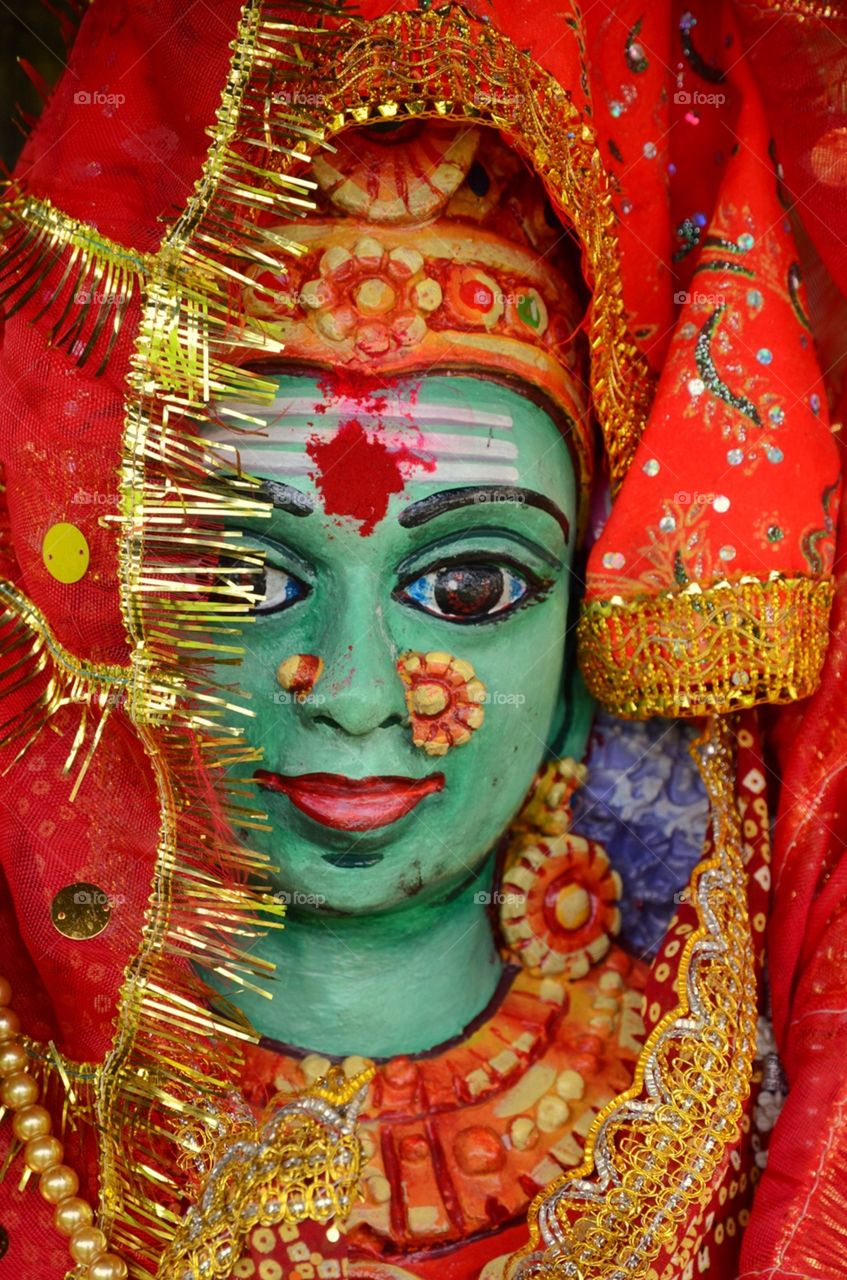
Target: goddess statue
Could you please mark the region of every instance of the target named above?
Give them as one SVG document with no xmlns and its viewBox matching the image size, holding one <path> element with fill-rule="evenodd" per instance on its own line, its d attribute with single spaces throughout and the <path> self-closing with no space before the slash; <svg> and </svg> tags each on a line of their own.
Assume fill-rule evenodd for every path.
<svg viewBox="0 0 847 1280">
<path fill-rule="evenodd" d="M 793 1024 L 825 989 L 793 996 L 766 957 L 767 928 L 793 982 L 784 890 L 772 897 L 769 792 L 777 758 L 811 813 L 824 787 L 808 754 L 791 768 L 792 704 L 817 688 L 828 644 L 840 471 L 806 298 L 754 68 L 753 41 L 772 49 L 781 6 L 618 6 L 601 14 L 540 0 L 531 13 L 489 0 L 460 4 L 248 0 L 197 6 L 93 0 L 60 81 L 11 179 L 0 268 L 5 309 L 0 450 L 5 476 L 0 683 L 6 826 L 0 846 L 0 1263 L 27 1280 L 341 1280 L 672 1280 L 832 1273 L 844 1215 L 809 1224 L 803 1204 L 832 1205 L 839 1169 L 797 1132 L 798 1075 L 809 1099 L 820 1097 L 819 1075 L 799 1070 Z M 786 19 L 811 51 L 844 23 L 798 6 Z M 810 1062 L 831 1062 L 831 1042 L 804 1031 Z M 833 641 L 821 700 L 832 694 L 841 648 Z M 776 864 L 795 898 L 804 889 L 787 857 Z M 789 704 L 764 727 L 756 708 Z M 682 61 L 668 72 L 670 30 Z"/>
</svg>

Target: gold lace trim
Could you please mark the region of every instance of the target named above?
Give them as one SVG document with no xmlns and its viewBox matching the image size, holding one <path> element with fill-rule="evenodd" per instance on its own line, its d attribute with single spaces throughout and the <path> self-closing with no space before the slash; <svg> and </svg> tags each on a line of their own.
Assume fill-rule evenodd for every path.
<svg viewBox="0 0 847 1280">
<path fill-rule="evenodd" d="M 686 939 L 677 982 L 678 1006 L 654 1027 L 638 1062 L 633 1085 L 600 1112 L 588 1137 L 584 1164 L 548 1187 L 529 1210 L 530 1244 L 509 1262 L 507 1280 L 647 1280 L 651 1264 L 663 1250 L 672 1254 L 687 1221 L 709 1198 L 722 1175 L 728 1147 L 736 1140 L 745 1100 L 749 1092 L 756 1033 L 756 987 L 739 819 L 735 802 L 732 728 L 714 716 L 695 748 L 711 802 L 713 851 L 695 870 L 691 884 L 699 925 Z M 681 1275 L 687 1259 L 675 1257 Z"/>
<path fill-rule="evenodd" d="M 627 718 L 697 716 L 734 711 L 766 702 L 787 702 L 810 695 L 817 686 L 829 638 L 828 619 L 834 588 L 831 581 L 777 577 L 765 582 L 752 579 L 626 601 L 591 601 L 584 607 L 578 630 L 580 664 L 588 687 L 595 698 L 613 712 Z"/>
<path fill-rule="evenodd" d="M 346 1219 L 357 1192 L 363 1154 L 354 1128 L 374 1070 L 372 1066 L 348 1081 L 338 1067 L 299 1096 L 281 1106 L 261 1128 L 248 1114 L 235 1142 L 231 1133 L 218 1145 L 199 1200 L 188 1209 L 177 1232 L 161 1260 L 157 1280 L 183 1280 L 185 1276 L 224 1280 L 232 1275 L 232 1267 L 242 1256 L 249 1234 L 256 1225 L 299 1224 L 307 1219 L 325 1225 Z"/>
</svg>

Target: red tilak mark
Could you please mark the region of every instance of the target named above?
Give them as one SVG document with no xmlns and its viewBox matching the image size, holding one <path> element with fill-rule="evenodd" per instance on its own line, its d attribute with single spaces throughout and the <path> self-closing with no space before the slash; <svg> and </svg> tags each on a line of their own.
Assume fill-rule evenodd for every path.
<svg viewBox="0 0 847 1280">
<path fill-rule="evenodd" d="M 378 416 L 385 412 L 387 404 L 386 388 L 388 384 L 384 374 L 377 377 L 371 373 L 340 366 L 338 368 L 324 373 L 317 381 L 317 385 L 327 401 L 347 400 L 356 402 L 356 406 L 364 412 Z M 325 405 L 317 411 L 326 412 L 328 406 Z"/>
<path fill-rule="evenodd" d="M 436 462 L 422 458 L 405 446 L 390 450 L 379 437 L 369 435 L 357 419 L 351 419 L 341 424 L 333 437 L 325 442 L 316 437 L 307 442 L 306 451 L 317 467 L 312 477 L 322 497 L 325 514 L 350 517 L 360 523 L 360 536 L 369 536 L 386 513 L 391 494 L 402 492 L 411 468 L 419 468 L 433 472 Z"/>
</svg>

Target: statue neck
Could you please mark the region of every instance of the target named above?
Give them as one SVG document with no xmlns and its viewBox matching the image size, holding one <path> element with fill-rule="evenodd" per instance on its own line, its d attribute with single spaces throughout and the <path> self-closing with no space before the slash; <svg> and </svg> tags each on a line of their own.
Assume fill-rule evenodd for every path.
<svg viewBox="0 0 847 1280">
<path fill-rule="evenodd" d="M 264 954 L 278 965 L 272 1003 L 248 992 L 238 997 L 239 1004 L 261 1034 L 287 1044 L 333 1056 L 385 1057 L 424 1051 L 456 1035 L 484 1009 L 496 989 L 502 969 L 482 895 L 490 892 L 493 876 L 493 856 L 482 872 L 446 898 L 365 917 L 288 913 L 285 930 L 264 940 Z"/>
</svg>

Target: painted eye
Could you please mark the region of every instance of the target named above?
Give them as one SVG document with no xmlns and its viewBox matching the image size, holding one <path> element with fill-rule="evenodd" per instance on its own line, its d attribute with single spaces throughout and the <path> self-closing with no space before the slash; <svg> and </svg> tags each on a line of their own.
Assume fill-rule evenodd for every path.
<svg viewBox="0 0 847 1280">
<path fill-rule="evenodd" d="M 528 595 L 531 589 L 526 579 L 515 570 L 502 565 L 482 563 L 459 563 L 440 567 L 406 583 L 396 594 L 398 598 L 438 617 L 457 622 L 479 622 L 510 610 Z"/>
<path fill-rule="evenodd" d="M 221 557 L 218 567 L 219 575 L 242 601 L 247 596 L 256 601 L 251 608 L 254 615 L 266 615 L 280 612 L 309 595 L 310 587 L 292 574 L 267 562 L 246 571 L 242 565 L 227 557 Z"/>
<path fill-rule="evenodd" d="M 252 585 L 258 600 L 252 611 L 257 615 L 267 615 L 281 612 L 306 597 L 310 590 L 309 586 L 290 573 L 266 563 L 253 577 Z"/>
</svg>

